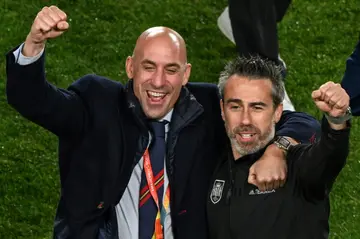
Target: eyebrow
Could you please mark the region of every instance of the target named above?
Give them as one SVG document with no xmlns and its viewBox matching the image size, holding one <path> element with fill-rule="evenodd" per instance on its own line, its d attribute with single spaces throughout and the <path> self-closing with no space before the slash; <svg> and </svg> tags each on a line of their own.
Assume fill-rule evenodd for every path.
<svg viewBox="0 0 360 239">
<path fill-rule="evenodd" d="M 243 104 L 243 101 L 240 99 L 235 98 L 231 98 L 227 100 L 226 99 L 226 104 L 232 103 Z M 265 103 L 260 101 L 256 102 L 251 102 L 248 104 L 252 107 L 257 106 L 262 106 L 264 107 L 269 106 Z"/>
<path fill-rule="evenodd" d="M 147 64 L 156 65 L 156 63 L 150 60 L 146 59 L 142 61 L 141 64 Z"/>
<path fill-rule="evenodd" d="M 155 62 L 148 59 L 144 59 L 141 63 L 142 64 L 150 64 L 156 66 L 156 63 Z M 181 67 L 178 63 L 172 62 L 174 63 L 169 63 L 164 66 L 166 67 L 174 67 L 181 68 Z"/>
</svg>

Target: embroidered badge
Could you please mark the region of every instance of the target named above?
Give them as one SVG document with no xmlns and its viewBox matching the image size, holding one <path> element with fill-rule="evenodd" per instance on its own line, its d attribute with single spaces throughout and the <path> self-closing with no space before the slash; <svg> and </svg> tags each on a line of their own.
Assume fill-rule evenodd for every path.
<svg viewBox="0 0 360 239">
<path fill-rule="evenodd" d="M 215 204 L 219 202 L 221 200 L 224 187 L 225 183 L 225 181 L 224 180 L 220 180 L 216 179 L 214 182 L 212 190 L 210 195 L 210 199 L 213 204 Z"/>
</svg>

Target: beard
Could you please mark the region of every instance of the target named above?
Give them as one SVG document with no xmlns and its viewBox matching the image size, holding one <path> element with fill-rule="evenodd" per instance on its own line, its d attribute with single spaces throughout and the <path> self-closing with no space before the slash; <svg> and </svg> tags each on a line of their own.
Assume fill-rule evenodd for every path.
<svg viewBox="0 0 360 239">
<path fill-rule="evenodd" d="M 258 151 L 263 148 L 274 138 L 275 134 L 275 123 L 273 123 L 269 125 L 269 126 L 263 134 L 257 127 L 256 127 L 252 125 L 241 125 L 234 128 L 233 130 L 229 129 L 227 125 L 226 124 L 227 132 L 228 136 L 231 142 L 232 147 L 240 156 L 240 157 L 257 152 Z M 239 143 L 236 138 L 237 133 L 238 134 L 242 132 L 255 132 L 258 137 L 259 138 L 252 142 L 243 142 Z"/>
</svg>

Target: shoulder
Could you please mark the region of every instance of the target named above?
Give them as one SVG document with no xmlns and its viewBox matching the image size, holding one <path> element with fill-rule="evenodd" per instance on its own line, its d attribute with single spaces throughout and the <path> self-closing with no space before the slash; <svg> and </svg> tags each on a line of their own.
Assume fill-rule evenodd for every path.
<svg viewBox="0 0 360 239">
<path fill-rule="evenodd" d="M 118 92 L 124 89 L 124 85 L 119 82 L 106 78 L 106 77 L 94 74 L 87 74 L 77 80 L 69 86 L 69 89 L 78 93 L 109 93 L 109 94 L 113 93 Z"/>
<path fill-rule="evenodd" d="M 197 101 L 205 107 L 210 106 L 213 108 L 215 103 L 215 107 L 219 106 L 219 102 L 220 98 L 217 86 L 215 84 L 207 83 L 201 83 L 195 82 L 197 83 L 187 83 L 186 87 L 192 95 L 194 95 Z"/>
<path fill-rule="evenodd" d="M 281 124 L 282 123 L 286 122 L 286 121 L 292 124 L 297 124 L 302 125 L 306 127 L 309 127 L 315 130 L 317 134 L 320 133 L 321 129 L 320 122 L 314 117 L 308 114 L 308 113 L 296 111 L 290 111 L 284 110 L 282 113 L 282 115 L 279 123 Z"/>
<path fill-rule="evenodd" d="M 188 83 L 186 86 L 192 94 L 194 94 L 195 98 L 198 95 L 205 95 L 208 93 L 210 93 L 217 94 L 218 90 L 217 86 L 215 84 L 209 83 L 191 82 L 192 83 Z"/>
</svg>

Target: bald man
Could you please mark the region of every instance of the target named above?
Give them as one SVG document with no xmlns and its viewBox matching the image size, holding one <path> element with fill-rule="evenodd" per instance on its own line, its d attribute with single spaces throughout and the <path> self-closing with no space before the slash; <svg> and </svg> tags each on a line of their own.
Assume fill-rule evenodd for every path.
<svg viewBox="0 0 360 239">
<path fill-rule="evenodd" d="M 69 28 L 66 13 L 54 6 L 43 8 L 38 14 L 24 43 L 7 54 L 7 96 L 9 104 L 25 117 L 55 134 L 59 140 L 59 161 L 61 185 L 61 194 L 55 220 L 54 238 L 102 238 L 147 239 L 151 238 L 202 239 L 208 238 L 206 207 L 208 183 L 221 149 L 227 139 L 220 113 L 218 89 L 214 84 L 188 83 L 191 67 L 187 60 L 185 42 L 179 34 L 165 27 L 156 27 L 146 30 L 138 39 L 132 55 L 126 59 L 126 71 L 129 81 L 124 85 L 97 75 L 87 75 L 77 80 L 66 89 L 59 89 L 45 79 L 45 41 L 59 36 Z M 266 150 L 263 159 L 254 164 L 250 173 L 252 182 L 264 190 L 278 186 L 285 177 L 284 154 L 282 150 L 273 145 Z M 277 125 L 279 135 L 289 136 L 300 141 L 309 140 L 319 126 L 314 119 L 304 114 L 284 112 L 282 119 Z"/>
</svg>

